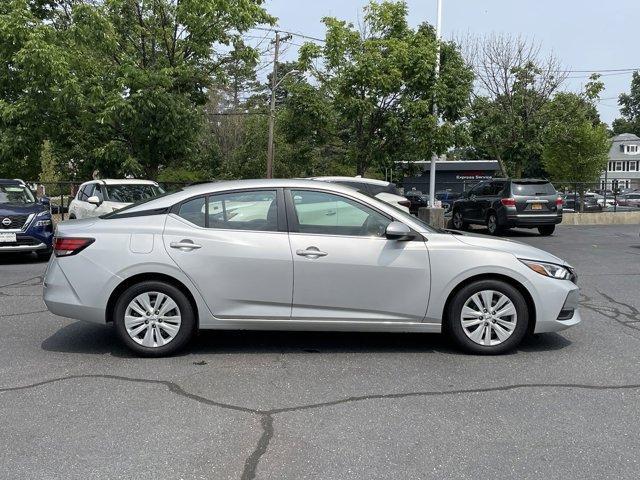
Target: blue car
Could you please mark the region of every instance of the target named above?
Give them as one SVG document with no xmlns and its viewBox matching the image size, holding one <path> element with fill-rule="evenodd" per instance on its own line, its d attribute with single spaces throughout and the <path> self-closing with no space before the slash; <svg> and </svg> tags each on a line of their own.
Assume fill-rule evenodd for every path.
<svg viewBox="0 0 640 480">
<path fill-rule="evenodd" d="M 5 252 L 35 252 L 42 259 L 47 259 L 51 255 L 53 236 L 53 226 L 49 206 L 49 199 L 44 197 L 37 201 L 28 186 L 20 180 L 12 180 L 0 179 L 0 255 Z"/>
</svg>

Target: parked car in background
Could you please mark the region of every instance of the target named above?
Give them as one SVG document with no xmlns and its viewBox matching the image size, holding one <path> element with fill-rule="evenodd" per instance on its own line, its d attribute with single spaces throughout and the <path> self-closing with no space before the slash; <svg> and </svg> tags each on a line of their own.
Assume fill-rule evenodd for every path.
<svg viewBox="0 0 640 480">
<path fill-rule="evenodd" d="M 616 204 L 616 200 L 613 195 L 611 196 L 607 195 L 606 199 L 603 195 L 592 192 L 585 192 L 584 195 L 585 200 L 591 199 L 595 200 L 597 204 L 601 205 L 603 209 L 613 208 Z"/>
<path fill-rule="evenodd" d="M 404 193 L 405 198 L 409 200 L 410 204 L 409 206 L 409 210 L 411 214 L 417 215 L 420 208 L 429 206 L 429 196 L 425 194 L 418 190 L 409 190 Z"/>
<path fill-rule="evenodd" d="M 39 257 L 44 259 L 49 257 L 52 249 L 53 229 L 52 220 L 49 209 L 49 199 L 45 197 L 37 200 L 26 184 L 22 180 L 0 179 L 0 254 L 10 252 L 35 252 Z"/>
<path fill-rule="evenodd" d="M 580 212 L 580 205 L 583 204 L 583 212 L 601 212 L 603 209 L 603 205 L 597 202 L 597 198 L 592 196 L 586 197 L 584 199 L 577 194 L 573 193 L 569 193 L 561 196 L 563 200 L 563 212 Z"/>
<path fill-rule="evenodd" d="M 493 179 L 481 182 L 463 194 L 459 200 L 455 201 L 453 207 L 452 224 L 455 229 L 462 230 L 466 229 L 469 224 L 479 224 L 486 225 L 490 234 L 496 235 L 510 227 L 537 228 L 541 235 L 551 235 L 555 229 L 555 225 L 562 222 L 562 199 L 551 183 L 546 180 L 536 179 Z"/>
<path fill-rule="evenodd" d="M 156 356 L 168 355 L 185 346 L 198 329 L 420 332 L 448 332 L 463 349 L 480 354 L 498 354 L 515 348 L 527 333 L 556 332 L 580 323 L 579 296 L 574 269 L 560 258 L 528 245 L 495 239 L 453 234 L 432 228 L 415 217 L 387 203 L 350 188 L 326 182 L 302 180 L 247 180 L 196 185 L 98 218 L 61 223 L 57 228 L 54 258 L 49 263 L 43 284 L 44 300 L 51 313 L 113 326 L 122 342 L 139 355 Z"/>
<path fill-rule="evenodd" d="M 337 176 L 333 177 L 312 177 L 311 180 L 315 180 L 339 184 L 352 188 L 360 192 L 382 200 L 404 211 L 409 212 L 411 202 L 401 194 L 395 184 L 381 180 L 365 178 L 360 176 L 352 177 L 346 177 Z"/>
<path fill-rule="evenodd" d="M 435 198 L 441 202 L 442 206 L 445 210 L 445 213 L 450 212 L 453 206 L 453 203 L 461 197 L 461 193 L 455 192 L 449 190 L 440 191 L 435 193 Z"/>
<path fill-rule="evenodd" d="M 105 179 L 90 181 L 82 184 L 69 206 L 69 219 L 78 219 L 103 215 L 140 201 L 149 199 L 164 194 L 164 190 L 155 182 L 146 180 L 130 179 Z"/>
<path fill-rule="evenodd" d="M 640 193 L 628 193 L 617 197 L 618 205 L 628 207 L 633 207 L 637 208 L 640 207 Z"/>
</svg>

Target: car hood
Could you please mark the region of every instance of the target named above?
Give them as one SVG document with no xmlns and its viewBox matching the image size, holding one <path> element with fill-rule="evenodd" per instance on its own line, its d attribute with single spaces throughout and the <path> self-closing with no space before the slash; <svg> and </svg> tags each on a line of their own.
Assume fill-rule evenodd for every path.
<svg viewBox="0 0 640 480">
<path fill-rule="evenodd" d="M 42 211 L 46 210 L 46 207 L 39 203 L 32 203 L 28 204 L 18 203 L 0 203 L 0 217 L 4 216 L 13 215 L 28 215 L 34 213 L 38 213 Z"/>
<path fill-rule="evenodd" d="M 523 259 L 537 260 L 541 261 L 570 266 L 567 262 L 545 251 L 520 242 L 504 239 L 489 238 L 484 236 L 478 236 L 471 234 L 465 234 L 461 235 L 453 235 L 457 240 L 465 244 L 489 250 L 507 252 L 512 254 L 518 258 Z"/>
</svg>

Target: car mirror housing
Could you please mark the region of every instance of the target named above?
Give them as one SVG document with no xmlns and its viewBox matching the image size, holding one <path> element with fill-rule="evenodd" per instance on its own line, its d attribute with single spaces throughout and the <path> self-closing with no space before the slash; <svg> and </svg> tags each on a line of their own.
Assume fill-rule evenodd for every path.
<svg viewBox="0 0 640 480">
<path fill-rule="evenodd" d="M 99 197 L 94 195 L 94 196 L 89 197 L 87 200 L 87 202 L 94 205 L 99 206 L 102 202 L 99 198 Z"/>
<path fill-rule="evenodd" d="M 50 206 L 50 199 L 47 197 L 42 197 L 39 199 L 39 203 L 45 206 Z"/>
<path fill-rule="evenodd" d="M 386 238 L 392 240 L 404 241 L 413 239 L 414 235 L 409 227 L 403 223 L 396 221 L 392 221 L 387 227 L 385 233 Z"/>
</svg>

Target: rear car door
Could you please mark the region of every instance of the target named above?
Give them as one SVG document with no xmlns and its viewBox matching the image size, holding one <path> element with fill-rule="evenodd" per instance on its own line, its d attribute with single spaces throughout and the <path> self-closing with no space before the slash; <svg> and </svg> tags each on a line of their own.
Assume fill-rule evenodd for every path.
<svg viewBox="0 0 640 480">
<path fill-rule="evenodd" d="M 292 189 L 286 194 L 291 247 L 294 265 L 294 283 L 292 317 L 297 320 L 352 321 L 362 322 L 389 321 L 421 322 L 426 314 L 430 283 L 429 260 L 424 238 L 408 241 L 387 240 L 384 233 L 392 218 L 345 195 L 308 189 Z"/>
<path fill-rule="evenodd" d="M 485 186 L 487 182 L 481 182 L 470 190 L 468 199 L 465 201 L 463 217 L 467 220 L 477 221 L 481 219 L 480 204 L 482 193 Z"/>
<path fill-rule="evenodd" d="M 168 216 L 163 236 L 164 247 L 175 262 L 195 284 L 212 312 L 219 319 L 290 319 L 293 284 L 293 264 L 287 231 L 282 190 L 274 189 L 254 190 L 214 193 L 190 199 L 174 207 Z"/>
</svg>

